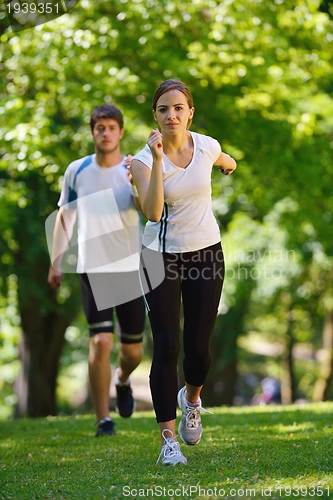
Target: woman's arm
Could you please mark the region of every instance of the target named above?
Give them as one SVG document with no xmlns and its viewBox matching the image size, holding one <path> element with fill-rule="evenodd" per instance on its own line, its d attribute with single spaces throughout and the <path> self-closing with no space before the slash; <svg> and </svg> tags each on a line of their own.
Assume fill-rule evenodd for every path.
<svg viewBox="0 0 333 500">
<path fill-rule="evenodd" d="M 158 222 L 162 215 L 164 203 L 164 196 L 162 180 L 162 167 L 159 168 L 155 165 L 151 171 L 148 166 L 138 160 L 133 160 L 131 164 L 131 170 L 134 182 L 138 192 L 143 214 L 147 217 L 147 219 L 154 222 Z"/>
<path fill-rule="evenodd" d="M 152 169 L 151 169 L 139 160 L 133 160 L 131 164 L 131 171 L 135 185 L 138 191 L 139 197 L 143 212 L 147 219 L 154 222 L 158 222 L 161 218 L 164 205 L 164 195 L 162 171 L 162 158 L 163 150 L 162 137 L 158 129 L 151 132 L 147 142 L 152 152 L 153 160 Z"/>
<path fill-rule="evenodd" d="M 230 156 L 228 154 L 221 152 L 220 156 L 219 157 L 214 164 L 214 165 L 218 167 L 221 172 L 225 175 L 229 175 L 235 170 L 237 165 L 235 160 Z"/>
</svg>

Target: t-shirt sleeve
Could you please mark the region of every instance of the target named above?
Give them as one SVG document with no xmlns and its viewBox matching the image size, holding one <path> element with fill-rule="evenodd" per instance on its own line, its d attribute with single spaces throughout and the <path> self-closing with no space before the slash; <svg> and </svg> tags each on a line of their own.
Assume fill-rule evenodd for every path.
<svg viewBox="0 0 333 500">
<path fill-rule="evenodd" d="M 209 136 L 198 134 L 197 137 L 199 143 L 199 147 L 201 147 L 205 152 L 205 153 L 209 158 L 213 165 L 214 165 L 217 160 L 222 152 L 221 147 L 218 141 L 215 139 Z"/>
<path fill-rule="evenodd" d="M 136 154 L 132 160 L 138 160 L 148 166 L 148 168 L 152 169 L 153 160 L 152 155 L 152 154 L 148 145 L 146 145 L 144 149 L 143 149 L 138 153 Z"/>
<path fill-rule="evenodd" d="M 73 164 L 70 164 L 65 172 L 64 176 L 64 180 L 62 189 L 58 203 L 59 207 L 63 206 L 73 201 L 73 193 L 74 193 L 73 189 L 74 173 L 75 171 L 73 167 Z"/>
<path fill-rule="evenodd" d="M 215 163 L 219 157 L 222 151 L 219 143 L 216 139 L 207 136 L 208 144 L 209 144 L 209 148 L 208 150 L 212 159 L 213 164 L 215 164 Z"/>
</svg>

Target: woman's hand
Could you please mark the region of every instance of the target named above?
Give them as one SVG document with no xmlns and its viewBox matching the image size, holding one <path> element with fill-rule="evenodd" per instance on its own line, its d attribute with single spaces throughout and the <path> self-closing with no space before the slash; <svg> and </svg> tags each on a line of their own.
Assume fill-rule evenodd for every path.
<svg viewBox="0 0 333 500">
<path fill-rule="evenodd" d="M 127 170 L 128 179 L 132 186 L 134 186 L 134 182 L 131 173 L 130 168 L 133 157 L 130 153 L 127 157 L 124 158 L 124 164 Z"/>
<path fill-rule="evenodd" d="M 237 165 L 235 160 L 229 155 L 225 153 L 221 152 L 221 153 L 218 159 L 215 164 L 223 175 L 228 175 L 232 174 L 234 170 L 235 170 Z"/>
<path fill-rule="evenodd" d="M 162 136 L 159 130 L 157 129 L 156 129 L 152 131 L 151 132 L 148 138 L 147 143 L 152 153 L 154 160 L 160 161 L 162 160 L 163 150 L 163 143 Z"/>
<path fill-rule="evenodd" d="M 163 159 L 163 147 L 162 136 L 159 130 L 155 128 L 150 134 L 148 138 L 147 143 L 151 151 L 153 160 L 151 170 L 143 163 L 139 160 L 133 160 L 131 164 L 131 168 L 135 184 L 138 190 L 143 212 L 148 219 L 153 222 L 158 222 L 161 218 L 163 210 L 164 204 L 163 173 L 162 171 Z"/>
<path fill-rule="evenodd" d="M 223 175 L 228 175 L 232 174 L 235 169 L 227 169 L 220 167 L 218 167 L 218 168 Z"/>
</svg>

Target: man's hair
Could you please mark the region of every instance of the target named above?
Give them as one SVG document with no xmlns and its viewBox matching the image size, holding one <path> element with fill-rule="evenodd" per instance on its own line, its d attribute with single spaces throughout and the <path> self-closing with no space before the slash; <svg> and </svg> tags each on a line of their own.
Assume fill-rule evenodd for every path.
<svg viewBox="0 0 333 500">
<path fill-rule="evenodd" d="M 104 104 L 96 107 L 93 111 L 91 116 L 90 123 L 91 131 L 93 129 L 98 119 L 105 118 L 114 119 L 118 124 L 121 130 L 124 128 L 123 113 L 114 105 L 108 104 Z"/>
</svg>

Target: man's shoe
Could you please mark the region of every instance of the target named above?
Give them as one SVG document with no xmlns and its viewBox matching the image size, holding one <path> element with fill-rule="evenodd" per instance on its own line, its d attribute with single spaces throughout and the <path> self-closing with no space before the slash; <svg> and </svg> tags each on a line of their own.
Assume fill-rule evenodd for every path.
<svg viewBox="0 0 333 500">
<path fill-rule="evenodd" d="M 136 403 L 132 395 L 132 390 L 130 384 L 126 385 L 116 385 L 116 394 L 117 392 L 116 401 L 116 410 L 120 415 L 122 417 L 127 418 L 131 416 L 135 409 Z"/>
<path fill-rule="evenodd" d="M 180 450 L 179 443 L 175 439 L 172 432 L 168 429 L 164 429 L 162 432 L 162 436 L 164 440 L 164 444 L 161 449 L 161 451 L 157 460 L 156 465 L 162 458 L 162 465 L 172 465 L 174 466 L 180 464 L 186 464 L 187 460 Z M 171 433 L 171 437 L 167 438 L 165 436 L 166 431 L 167 432 Z"/>
<path fill-rule="evenodd" d="M 200 411 L 203 411 L 207 413 L 211 413 L 204 409 L 201 405 L 201 399 L 199 398 L 197 403 L 191 403 L 187 401 L 186 396 L 186 388 L 185 386 L 178 392 L 178 396 L 177 398 L 179 407 L 182 411 L 182 417 L 178 427 L 178 432 L 181 439 L 186 445 L 194 445 L 198 444 L 201 438 L 202 432 L 202 426 L 201 422 Z"/>
<path fill-rule="evenodd" d="M 136 403 L 132 395 L 132 390 L 130 384 L 130 379 L 124 384 L 120 382 L 118 374 L 119 368 L 117 368 L 114 375 L 114 381 L 116 389 L 116 410 L 120 415 L 122 417 L 127 418 L 131 416 L 135 409 Z"/>
<path fill-rule="evenodd" d="M 111 435 L 115 434 L 114 422 L 109 418 L 104 418 L 97 422 L 97 430 L 95 436 L 97 437 L 102 436 Z"/>
</svg>

